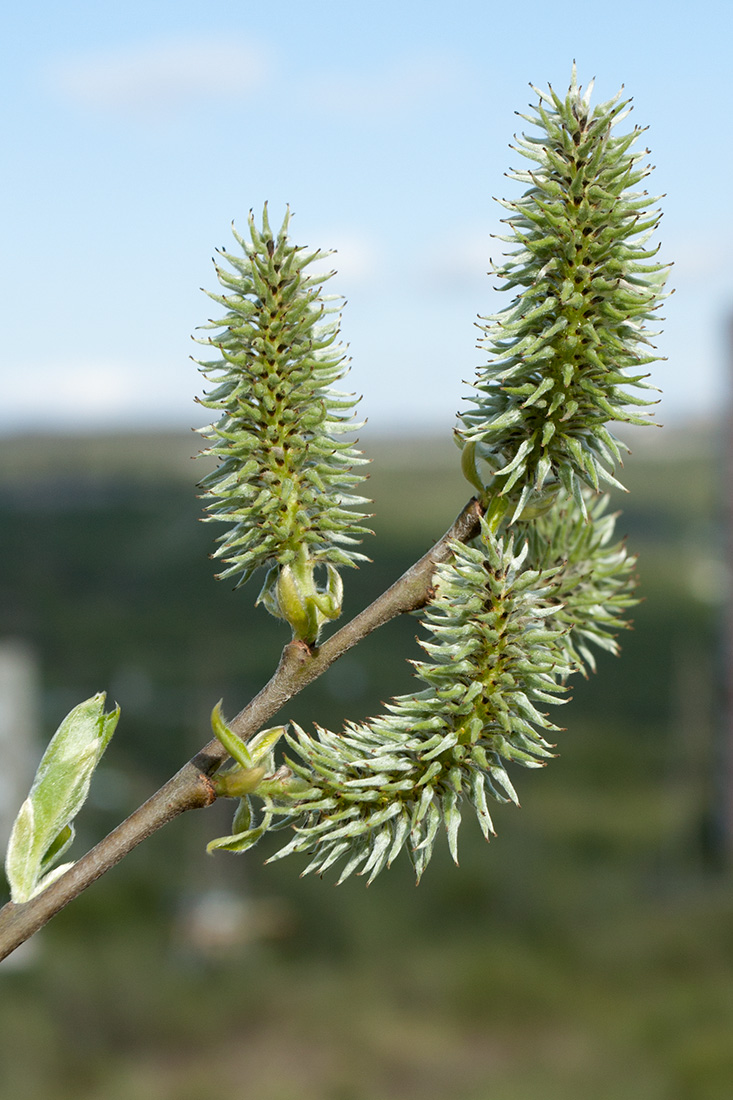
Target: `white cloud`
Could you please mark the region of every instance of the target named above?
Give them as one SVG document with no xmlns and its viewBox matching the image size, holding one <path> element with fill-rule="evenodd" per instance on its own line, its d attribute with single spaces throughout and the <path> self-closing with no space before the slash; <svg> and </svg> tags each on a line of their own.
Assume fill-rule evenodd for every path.
<svg viewBox="0 0 733 1100">
<path fill-rule="evenodd" d="M 328 233 L 328 237 L 332 244 L 332 250 L 326 253 L 322 260 L 314 261 L 314 271 L 323 272 L 335 270 L 336 274 L 333 280 L 333 293 L 338 293 L 342 282 L 347 283 L 351 286 L 355 284 L 361 285 L 369 281 L 379 272 L 379 258 L 378 251 L 373 241 L 361 236 L 356 231 L 337 231 Z M 327 286 L 325 293 L 330 293 Z"/>
<path fill-rule="evenodd" d="M 440 292 L 461 295 L 472 291 L 489 289 L 490 255 L 498 251 L 487 226 L 473 233 L 469 230 L 458 232 L 444 239 L 434 239 L 428 247 L 402 253 L 394 251 L 389 252 L 384 241 L 378 243 L 354 230 L 330 231 L 321 238 L 332 242 L 333 250 L 314 264 L 314 271 L 336 271 L 332 286 L 335 294 L 344 286 L 348 292 L 357 285 L 360 289 L 368 284 L 378 285 L 386 272 L 388 277 L 398 279 L 404 287 L 411 287 L 422 293 L 427 288 L 440 288 Z"/>
<path fill-rule="evenodd" d="M 409 108 L 425 102 L 426 97 L 450 91 L 453 96 L 457 88 L 465 86 L 466 70 L 455 58 L 436 53 L 431 55 L 404 58 L 396 60 L 381 69 L 359 74 L 339 72 L 332 72 L 312 82 L 310 97 L 331 110 L 349 114 L 362 113 L 372 114 Z"/>
<path fill-rule="evenodd" d="M 334 264 L 339 276 L 342 276 L 351 283 L 357 282 L 361 283 L 367 281 L 377 273 L 379 267 L 377 250 L 373 243 L 364 238 L 347 234 L 342 236 L 337 234 L 335 247 Z"/>
<path fill-rule="evenodd" d="M 69 101 L 89 109 L 144 114 L 168 112 L 202 100 L 238 99 L 261 87 L 272 70 L 271 59 L 273 51 L 260 42 L 212 36 L 201 38 L 162 39 L 83 55 L 63 57 L 47 70 L 47 79 L 54 91 Z M 358 73 L 334 70 L 313 77 L 310 65 L 304 71 L 292 63 L 279 75 L 278 86 L 283 91 L 289 83 L 299 102 L 341 113 L 377 115 L 413 108 L 438 95 L 465 93 L 468 75 L 464 61 L 439 52 L 431 54 L 401 57 L 379 68 L 371 68 Z"/>
<path fill-rule="evenodd" d="M 200 423 L 210 417 L 194 404 L 192 395 L 202 388 L 194 365 L 172 367 L 120 361 L 79 360 L 21 364 L 5 382 L 3 407 L 0 413 L 0 429 L 42 429 L 52 425 L 79 428 L 112 426 L 146 422 Z"/>
<path fill-rule="evenodd" d="M 165 40 L 67 59 L 56 64 L 48 73 L 52 87 L 69 100 L 94 109 L 141 112 L 174 109 L 194 101 L 243 96 L 261 83 L 269 67 L 262 48 L 227 38 Z"/>
<path fill-rule="evenodd" d="M 729 284 L 731 242 L 730 234 L 724 226 L 716 236 L 704 231 L 694 237 L 682 236 L 676 239 L 665 239 L 660 258 L 662 262 L 673 258 L 674 264 L 670 279 L 672 286 L 681 279 L 690 280 L 709 285 L 716 283 Z"/>
<path fill-rule="evenodd" d="M 491 255 L 496 260 L 501 250 L 501 243 L 491 239 L 488 225 L 474 231 L 466 230 L 457 232 L 441 240 L 435 240 L 417 261 L 416 270 L 423 284 L 439 285 L 442 292 L 461 294 L 482 288 L 487 294 L 497 280 L 489 281 L 486 274 L 491 272 Z"/>
</svg>

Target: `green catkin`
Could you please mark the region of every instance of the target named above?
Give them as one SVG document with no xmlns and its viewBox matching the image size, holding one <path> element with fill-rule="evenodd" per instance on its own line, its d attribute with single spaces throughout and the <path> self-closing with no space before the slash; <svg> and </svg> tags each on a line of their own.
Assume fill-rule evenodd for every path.
<svg viewBox="0 0 733 1100">
<path fill-rule="evenodd" d="M 331 388 L 348 370 L 331 299 L 321 294 L 322 285 L 331 275 L 309 274 L 310 265 L 323 255 L 294 246 L 288 238 L 289 212 L 277 234 L 271 232 L 266 207 L 259 230 L 250 214 L 248 241 L 233 232 L 243 255 L 224 250 L 220 254 L 231 270 L 217 263 L 215 272 L 226 293 L 208 295 L 226 310 L 224 317 L 205 326 L 216 333 L 198 342 L 218 349 L 220 359 L 201 363 L 203 374 L 216 385 L 200 402 L 220 415 L 218 420 L 202 430 L 212 444 L 202 453 L 218 458 L 218 467 L 202 481 L 209 519 L 230 524 L 214 556 L 225 563 L 219 578 L 235 578 L 239 587 L 260 567 L 268 570 L 261 598 L 267 609 L 291 622 L 295 635 L 313 641 L 322 620 L 340 613 L 339 568 L 367 559 L 354 548 L 367 531 L 354 508 L 368 502 L 351 491 L 363 477 L 353 469 L 366 461 L 343 435 L 358 428 L 351 415 L 356 399 Z M 319 589 L 314 578 L 314 568 L 326 566 L 327 585 Z"/>
<path fill-rule="evenodd" d="M 563 678 L 573 670 L 563 657 L 563 627 L 548 627 L 547 620 L 557 610 L 551 601 L 553 572 L 525 569 L 527 543 L 517 552 L 513 540 L 497 540 L 485 522 L 478 546 L 454 545 L 454 562 L 438 567 L 435 598 L 424 615 L 430 638 L 421 643 L 430 660 L 415 662 L 416 675 L 426 686 L 423 690 L 398 697 L 389 704 L 388 713 L 361 725 L 348 724 L 340 736 L 319 728 L 315 736 L 297 727 L 287 739 L 297 757 L 287 761 L 294 773 L 312 783 L 309 799 L 296 808 L 306 814 L 293 839 L 278 855 L 308 851 L 313 857 L 307 871 L 320 871 L 348 854 L 340 881 L 356 870 L 372 879 L 407 843 L 419 879 L 431 856 L 439 827 L 443 825 L 455 860 L 461 801 L 470 800 L 487 839 L 493 828 L 487 805 L 487 794 L 501 801 L 518 801 L 506 768 L 508 761 L 539 768 L 553 753 L 542 732 L 557 730 L 540 707 L 563 699 Z"/>
<path fill-rule="evenodd" d="M 534 89 L 540 98 L 532 116 L 521 116 L 539 131 L 517 139 L 516 151 L 533 163 L 531 169 L 509 173 L 510 177 L 530 186 L 519 200 L 504 202 L 510 234 L 499 238 L 515 247 L 496 270 L 506 289 L 519 291 L 509 307 L 485 321 L 483 343 L 490 353 L 489 364 L 478 371 L 470 408 L 462 414 L 458 441 L 465 448 L 464 469 L 471 480 L 512 502 L 514 519 L 528 506 L 562 487 L 584 511 L 583 484 L 597 491 L 601 482 L 619 486 L 612 473 L 620 458 L 620 445 L 604 425 L 610 421 L 648 425 L 650 414 L 644 407 L 655 403 L 630 392 L 650 389 L 644 368 L 657 359 L 644 326 L 661 304 L 668 267 L 655 261 L 658 249 L 647 244 L 662 215 L 644 208 L 655 201 L 636 189 L 651 169 L 640 164 L 649 150 L 632 151 L 642 129 L 616 136 L 615 127 L 628 113 L 629 101 L 619 97 L 590 110 L 590 88 L 582 95 L 574 72 L 566 99 Z"/>
</svg>

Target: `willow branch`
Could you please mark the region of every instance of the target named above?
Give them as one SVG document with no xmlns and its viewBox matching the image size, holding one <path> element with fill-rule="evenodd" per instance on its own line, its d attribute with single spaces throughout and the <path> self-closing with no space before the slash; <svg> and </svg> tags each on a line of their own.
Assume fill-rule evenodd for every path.
<svg viewBox="0 0 733 1100">
<path fill-rule="evenodd" d="M 318 647 L 312 648 L 301 642 L 294 641 L 285 646 L 276 672 L 266 685 L 228 725 L 245 740 L 253 735 L 294 696 L 319 677 L 340 657 L 380 626 L 401 614 L 416 610 L 425 605 L 432 596 L 432 579 L 437 565 L 451 558 L 451 542 L 467 542 L 477 534 L 482 508 L 474 498 L 464 508 L 448 531 L 425 555 L 414 564 L 388 589 L 367 607 Z M 226 751 L 218 740 L 212 739 L 191 762 L 208 776 L 228 757 Z"/>
<path fill-rule="evenodd" d="M 0 911 L 0 961 L 42 927 L 57 913 L 150 835 L 183 812 L 209 805 L 217 798 L 209 778 L 227 758 L 227 752 L 218 740 L 213 739 L 173 777 L 126 819 L 42 893 L 23 904 L 7 903 Z M 376 600 L 317 648 L 295 641 L 285 646 L 278 667 L 269 682 L 228 725 L 244 739 L 252 736 L 292 698 L 325 672 L 336 660 L 377 628 L 400 614 L 416 610 L 425 605 L 432 597 L 432 580 L 436 565 L 451 558 L 451 542 L 468 542 L 478 532 L 481 507 L 476 499 L 469 502 L 443 537 Z"/>
</svg>

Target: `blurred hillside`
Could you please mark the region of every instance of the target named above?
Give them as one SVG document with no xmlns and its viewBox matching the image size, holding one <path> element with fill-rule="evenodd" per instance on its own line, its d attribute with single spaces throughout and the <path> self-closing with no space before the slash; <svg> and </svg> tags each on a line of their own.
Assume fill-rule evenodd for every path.
<svg viewBox="0 0 733 1100">
<path fill-rule="evenodd" d="M 366 890 L 359 879 L 341 887 L 297 877 L 303 864 L 291 859 L 264 867 L 265 848 L 245 857 L 203 856 L 205 841 L 227 829 L 229 806 L 189 815 L 150 840 L 39 934 L 36 956 L 25 969 L 0 969 L 0 1082 L 14 1098 L 203 1100 L 218 1089 L 268 1100 L 394 1100 L 414 1097 L 459 1100 L 530 1100 L 592 1096 L 601 1100 L 715 1100 L 729 1097 L 733 1078 L 733 952 L 730 879 L 721 859 L 718 651 L 724 586 L 718 513 L 720 465 L 717 431 L 703 427 L 632 433 L 618 530 L 638 553 L 642 596 L 619 660 L 601 656 L 598 676 L 574 685 L 574 700 L 560 715 L 559 757 L 540 773 L 517 770 L 515 780 L 524 808 L 499 807 L 494 818 L 499 835 L 488 847 L 466 814 L 458 870 L 441 850 L 416 892 L 406 859 Z M 76 702 L 103 688 L 123 706 L 121 723 L 81 822 L 79 852 L 130 811 L 207 739 L 208 714 L 219 697 L 232 714 L 267 680 L 285 639 L 281 626 L 253 605 L 255 585 L 238 592 L 214 580 L 209 554 L 220 525 L 203 524 L 194 484 L 206 472 L 195 435 L 148 435 L 99 438 L 0 437 L 0 636 L 30 644 L 41 664 L 44 737 Z M 445 530 L 468 497 L 451 439 L 365 439 L 364 450 L 373 457 L 367 494 L 374 498 L 372 564 L 346 574 L 346 616 L 370 601 Z M 418 622 L 409 617 L 385 626 L 289 706 L 283 717 L 333 726 L 375 712 L 382 699 L 409 688 Z"/>
</svg>

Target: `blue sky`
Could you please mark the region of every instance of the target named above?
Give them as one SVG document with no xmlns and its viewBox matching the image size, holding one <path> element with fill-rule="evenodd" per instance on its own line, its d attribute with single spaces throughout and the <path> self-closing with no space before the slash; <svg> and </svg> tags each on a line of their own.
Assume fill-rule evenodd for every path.
<svg viewBox="0 0 733 1100">
<path fill-rule="evenodd" d="M 661 237 L 663 259 L 676 261 L 660 350 L 669 360 L 655 368 L 654 379 L 665 391 L 659 418 L 667 422 L 715 413 L 725 392 L 726 326 L 733 311 L 730 103 L 733 4 L 708 2 L 592 5 L 423 0 L 419 3 L 233 2 L 56 3 L 25 0 L 0 16 L 3 51 L 2 326 L 0 430 L 200 425 L 206 418 L 192 400 L 203 384 L 192 362 L 190 334 L 215 310 L 198 288 L 214 289 L 213 248 L 229 243 L 231 220 L 244 232 L 248 211 L 269 200 L 273 220 L 293 208 L 292 237 L 300 244 L 337 250 L 332 290 L 347 297 L 342 330 L 354 359 L 348 387 L 363 395 L 362 412 L 377 429 L 449 427 L 482 354 L 476 350 L 475 318 L 506 305 L 487 273 L 490 256 L 500 256 L 498 198 L 519 192 L 503 174 L 520 159 L 507 148 L 521 122 L 514 115 L 534 98 L 528 83 L 565 89 L 575 57 L 581 84 L 596 76 L 595 100 L 610 98 L 622 83 L 636 105 L 630 121 L 649 126 L 653 194 L 666 192 Z"/>
</svg>

